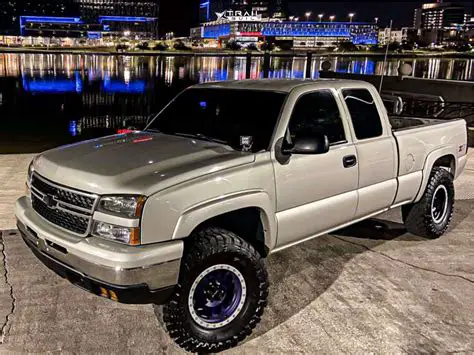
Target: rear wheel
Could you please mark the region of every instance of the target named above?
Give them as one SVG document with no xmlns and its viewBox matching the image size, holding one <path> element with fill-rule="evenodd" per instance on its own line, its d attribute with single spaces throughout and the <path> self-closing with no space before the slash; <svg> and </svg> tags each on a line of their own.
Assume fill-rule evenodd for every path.
<svg viewBox="0 0 474 355">
<path fill-rule="evenodd" d="M 218 352 L 234 346 L 250 334 L 260 320 L 267 302 L 268 290 L 268 277 L 260 256 L 252 246 L 231 232 L 218 228 L 209 228 L 197 234 L 186 248 L 178 285 L 168 304 L 164 307 L 163 318 L 169 334 L 180 347 L 192 352 Z"/>
<path fill-rule="evenodd" d="M 422 198 L 418 203 L 407 205 L 402 207 L 402 212 L 403 220 L 408 231 L 413 234 L 424 237 L 431 238 L 438 238 L 446 232 L 452 218 L 454 207 L 454 198 L 455 194 L 454 190 L 453 177 L 447 170 L 436 166 L 431 173 L 429 181 L 425 192 Z"/>
</svg>

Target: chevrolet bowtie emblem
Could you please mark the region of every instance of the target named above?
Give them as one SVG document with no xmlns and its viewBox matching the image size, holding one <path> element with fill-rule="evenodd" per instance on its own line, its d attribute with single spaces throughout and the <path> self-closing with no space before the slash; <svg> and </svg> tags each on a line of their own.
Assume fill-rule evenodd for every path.
<svg viewBox="0 0 474 355">
<path fill-rule="evenodd" d="M 44 195 L 43 200 L 46 205 L 50 208 L 53 208 L 57 206 L 57 202 L 54 198 L 53 196 L 49 195 Z"/>
</svg>

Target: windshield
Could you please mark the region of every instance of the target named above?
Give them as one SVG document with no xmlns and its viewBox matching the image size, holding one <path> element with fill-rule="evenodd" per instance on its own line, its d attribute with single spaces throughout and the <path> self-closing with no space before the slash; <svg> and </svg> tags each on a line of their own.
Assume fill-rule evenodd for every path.
<svg viewBox="0 0 474 355">
<path fill-rule="evenodd" d="M 166 108 L 159 115 L 148 127 L 149 130 L 157 130 L 162 133 L 189 136 L 201 139 L 213 140 L 230 146 L 238 150 L 242 150 L 241 140 L 245 137 L 251 137 L 252 144 L 247 147 L 251 152 L 257 152 L 268 148 L 272 134 L 278 119 L 286 94 L 268 91 L 247 90 L 194 88 L 184 91 Z"/>
</svg>

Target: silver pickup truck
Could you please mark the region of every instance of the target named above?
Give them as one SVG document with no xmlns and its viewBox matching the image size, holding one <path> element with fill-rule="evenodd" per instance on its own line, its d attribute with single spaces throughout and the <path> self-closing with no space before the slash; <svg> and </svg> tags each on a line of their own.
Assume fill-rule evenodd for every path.
<svg viewBox="0 0 474 355">
<path fill-rule="evenodd" d="M 118 302 L 164 304 L 163 318 L 170 335 L 180 346 L 189 351 L 215 352 L 234 346 L 250 334 L 261 318 L 267 303 L 269 285 L 263 259 L 278 251 L 401 206 L 404 223 L 410 233 L 429 238 L 440 237 L 447 229 L 453 213 L 454 195 L 453 181 L 463 172 L 467 157 L 467 128 L 464 120 L 441 121 L 410 118 L 390 118 L 376 89 L 365 82 L 341 80 L 262 80 L 200 84 L 185 90 L 162 110 L 144 131 L 106 137 L 47 151 L 34 159 L 28 170 L 27 195 L 16 202 L 18 227 L 25 242 L 42 262 L 74 284 L 98 295 Z"/>
</svg>

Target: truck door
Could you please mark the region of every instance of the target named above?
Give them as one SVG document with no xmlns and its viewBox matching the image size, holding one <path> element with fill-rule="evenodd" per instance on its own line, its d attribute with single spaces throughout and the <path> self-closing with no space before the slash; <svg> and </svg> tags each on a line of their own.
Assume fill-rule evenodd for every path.
<svg viewBox="0 0 474 355">
<path fill-rule="evenodd" d="M 370 92 L 369 88 L 353 88 L 341 90 L 352 122 L 353 135 L 358 157 L 359 181 L 358 185 L 359 199 L 356 215 L 356 219 L 364 217 L 390 207 L 394 200 L 397 190 L 397 177 L 398 153 L 387 115 L 378 94 Z"/>
<path fill-rule="evenodd" d="M 289 123 L 286 123 L 286 136 L 280 138 L 278 142 L 286 141 L 290 146 L 299 136 L 307 137 L 315 133 L 324 133 L 328 138 L 331 146 L 328 153 L 316 155 L 303 155 L 293 154 L 281 159 L 281 143 L 276 144 L 274 153 L 275 157 L 274 165 L 276 184 L 278 232 L 278 247 L 283 247 L 287 245 L 316 235 L 352 220 L 357 206 L 357 193 L 358 181 L 357 154 L 348 130 L 348 122 L 342 119 L 341 110 L 343 103 L 341 98 L 335 96 L 332 90 L 320 90 L 296 96 L 289 96 L 288 105 L 294 104 Z"/>
</svg>

